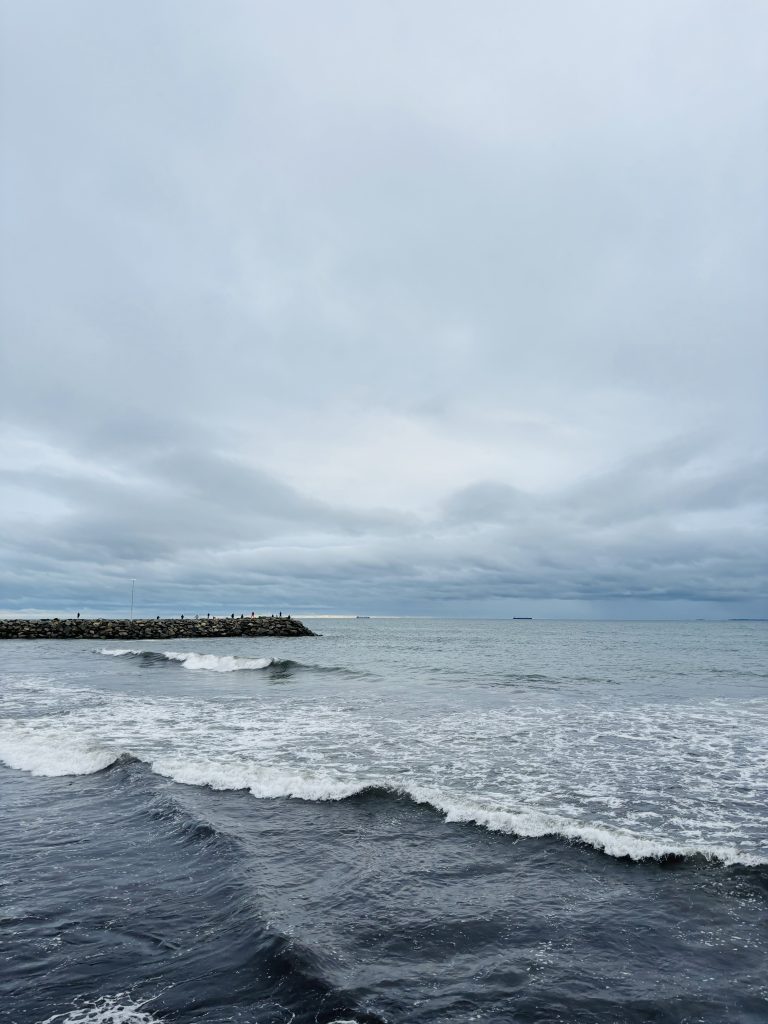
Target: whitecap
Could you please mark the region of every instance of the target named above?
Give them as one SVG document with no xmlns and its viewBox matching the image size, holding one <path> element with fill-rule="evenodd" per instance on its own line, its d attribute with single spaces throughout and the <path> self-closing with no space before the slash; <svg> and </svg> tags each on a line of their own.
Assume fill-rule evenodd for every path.
<svg viewBox="0 0 768 1024">
<path fill-rule="evenodd" d="M 127 994 L 121 993 L 113 996 L 102 997 L 94 1002 L 85 1003 L 70 1010 L 53 1014 L 39 1024 L 154 1024 L 159 1019 L 141 1008 L 146 1004 L 135 1002 Z"/>
<path fill-rule="evenodd" d="M 248 670 L 259 670 L 267 668 L 274 663 L 274 658 L 250 658 L 233 656 L 205 654 L 198 654 L 193 652 L 183 653 L 169 651 L 164 653 L 164 657 L 171 661 L 181 662 L 184 668 L 194 671 L 230 672 Z"/>
<path fill-rule="evenodd" d="M 227 672 L 265 669 L 274 664 L 276 659 L 269 657 L 255 658 L 226 655 L 202 654 L 195 652 L 183 652 L 169 651 L 161 652 L 131 648 L 105 648 L 98 651 L 99 654 L 115 657 L 146 657 L 153 660 L 163 660 L 179 663 L 186 669 L 194 671 Z"/>
<path fill-rule="evenodd" d="M 0 760 L 9 767 L 39 776 L 55 777 L 71 775 L 88 775 L 105 769 L 120 757 L 119 753 L 93 742 L 81 741 L 74 737 L 63 737 L 58 730 L 51 732 L 32 731 L 11 724 L 0 726 Z"/>
</svg>

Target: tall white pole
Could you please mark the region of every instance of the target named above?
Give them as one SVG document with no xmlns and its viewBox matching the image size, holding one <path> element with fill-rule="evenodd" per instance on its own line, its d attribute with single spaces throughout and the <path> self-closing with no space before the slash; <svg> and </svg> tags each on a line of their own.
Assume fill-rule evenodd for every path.
<svg viewBox="0 0 768 1024">
<path fill-rule="evenodd" d="M 131 601 L 130 620 L 133 621 L 134 598 L 135 582 L 137 581 L 134 579 L 132 579 L 131 597 Z"/>
</svg>

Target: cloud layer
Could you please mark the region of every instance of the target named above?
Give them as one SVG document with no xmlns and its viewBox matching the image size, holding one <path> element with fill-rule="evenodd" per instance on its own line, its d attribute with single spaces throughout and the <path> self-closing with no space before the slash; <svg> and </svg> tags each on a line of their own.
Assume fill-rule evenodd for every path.
<svg viewBox="0 0 768 1024">
<path fill-rule="evenodd" d="M 146 611 L 224 611 L 246 608 L 429 614 L 766 615 L 765 532 L 767 151 L 763 60 L 768 18 L 761 4 L 661 3 L 531 5 L 485 2 L 473 8 L 445 3 L 215 4 L 170 2 L 107 8 L 96 2 L 5 4 L 3 10 L 2 374 L 3 588 L 0 603 L 10 610 L 121 609 L 128 579 L 136 576 Z"/>
</svg>

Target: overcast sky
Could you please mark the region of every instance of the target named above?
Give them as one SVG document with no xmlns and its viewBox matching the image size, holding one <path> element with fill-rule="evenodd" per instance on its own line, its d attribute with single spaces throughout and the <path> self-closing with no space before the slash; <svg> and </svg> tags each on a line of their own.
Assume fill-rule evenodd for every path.
<svg viewBox="0 0 768 1024">
<path fill-rule="evenodd" d="M 768 279 L 768 6 L 761 0 L 558 0 L 244 2 L 180 0 L 2 0 L 2 180 L 0 610 L 124 612 L 135 576 L 138 613 L 264 610 L 453 615 L 665 618 L 766 615 L 766 491 Z"/>
</svg>

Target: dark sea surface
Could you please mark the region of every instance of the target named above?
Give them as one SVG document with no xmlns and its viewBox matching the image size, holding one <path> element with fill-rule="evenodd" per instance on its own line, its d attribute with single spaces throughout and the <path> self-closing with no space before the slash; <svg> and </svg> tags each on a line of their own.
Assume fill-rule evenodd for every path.
<svg viewBox="0 0 768 1024">
<path fill-rule="evenodd" d="M 0 656 L 0 1019 L 22 1024 L 152 1024 L 156 1021 L 279 1024 L 314 1022 L 509 1022 L 721 1024 L 768 1021 L 768 633 L 765 623 L 612 623 L 305 619 L 321 637 L 95 644 L 77 641 L 3 641 Z"/>
</svg>

